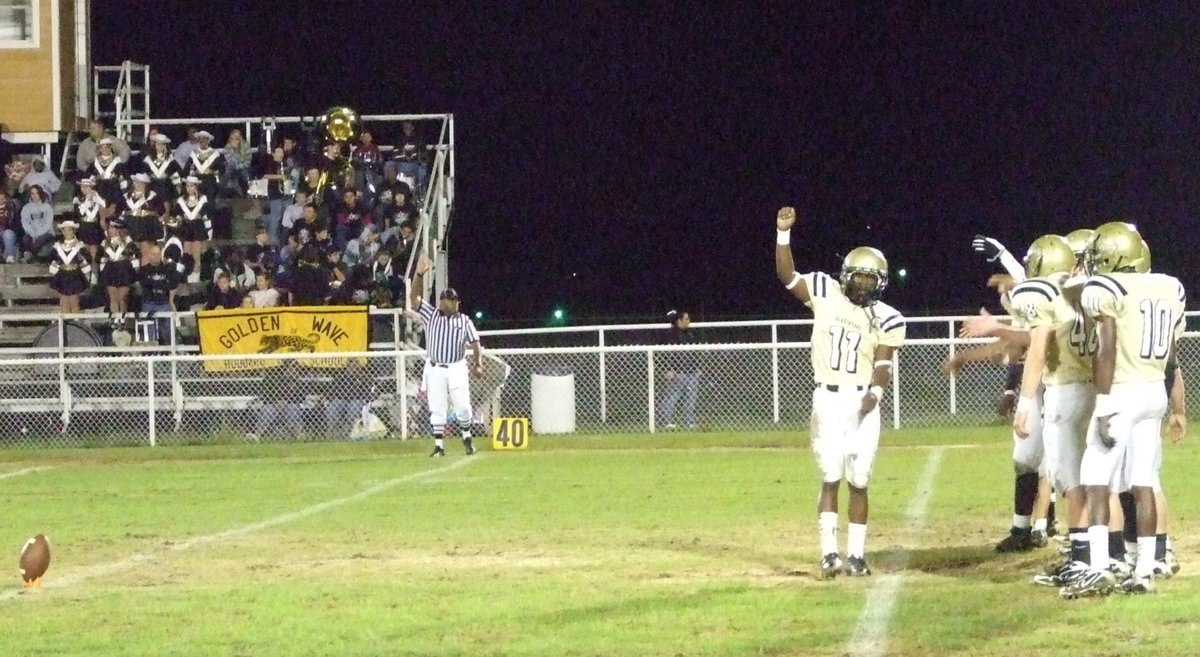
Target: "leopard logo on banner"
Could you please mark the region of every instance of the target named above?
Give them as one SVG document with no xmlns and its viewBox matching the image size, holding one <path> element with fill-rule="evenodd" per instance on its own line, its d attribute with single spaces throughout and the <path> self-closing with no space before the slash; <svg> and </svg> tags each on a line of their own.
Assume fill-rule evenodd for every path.
<svg viewBox="0 0 1200 657">
<path fill-rule="evenodd" d="M 368 349 L 368 316 L 366 306 L 337 306 L 333 307 L 291 307 L 267 309 L 244 309 L 197 312 L 201 351 L 205 355 L 229 355 L 231 359 L 205 360 L 205 369 L 209 372 L 231 372 L 279 367 L 284 361 L 275 359 L 267 360 L 253 358 L 259 354 L 362 352 Z M 347 358 L 305 358 L 298 361 L 301 366 L 323 368 L 338 368 L 347 365 Z"/>
</svg>

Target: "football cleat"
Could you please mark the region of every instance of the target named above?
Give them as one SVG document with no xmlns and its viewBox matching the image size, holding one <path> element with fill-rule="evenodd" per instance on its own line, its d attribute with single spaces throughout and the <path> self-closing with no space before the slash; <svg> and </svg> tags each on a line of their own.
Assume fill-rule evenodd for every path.
<svg viewBox="0 0 1200 657">
<path fill-rule="evenodd" d="M 1108 571 L 1114 576 L 1114 580 L 1119 582 L 1132 576 L 1134 568 L 1134 564 L 1123 560 L 1111 559 Z"/>
<path fill-rule="evenodd" d="M 1061 588 L 1071 584 L 1089 572 L 1088 564 L 1080 561 L 1072 561 L 1068 560 L 1052 570 L 1034 576 L 1033 583 L 1037 585 Z"/>
<path fill-rule="evenodd" d="M 822 579 L 831 579 L 836 577 L 842 570 L 843 564 L 838 554 L 834 553 L 829 553 L 822 558 L 821 567 L 821 573 Z"/>
<path fill-rule="evenodd" d="M 1020 529 L 1014 527 L 1010 530 L 1010 534 L 997 544 L 995 548 L 997 552 L 1004 553 L 1026 552 L 1034 548 L 1030 528 Z"/>
<path fill-rule="evenodd" d="M 1128 578 L 1122 581 L 1117 589 L 1124 594 L 1141 594 L 1154 593 L 1156 589 L 1153 575 L 1149 576 L 1133 574 Z"/>
<path fill-rule="evenodd" d="M 863 557 L 857 556 L 849 556 L 845 567 L 845 571 L 848 576 L 855 577 L 869 576 L 871 572 Z"/>
<path fill-rule="evenodd" d="M 1153 575 L 1155 579 L 1161 578 L 1164 579 L 1170 579 L 1175 573 L 1171 568 L 1171 566 L 1164 560 L 1161 561 L 1157 561 L 1154 566 Z"/>
<path fill-rule="evenodd" d="M 444 447 L 436 446 L 429 456 L 432 458 L 445 456 L 445 452 Z"/>
<path fill-rule="evenodd" d="M 1169 549 L 1166 552 L 1165 558 L 1162 563 L 1164 564 L 1172 575 L 1177 574 L 1180 569 L 1180 565 L 1173 551 Z"/>
<path fill-rule="evenodd" d="M 1115 590 L 1115 578 L 1109 570 L 1098 571 L 1090 570 L 1070 584 L 1060 588 L 1060 596 L 1065 600 L 1070 600 L 1093 597 L 1107 596 Z"/>
<path fill-rule="evenodd" d="M 463 443 L 465 450 L 466 455 L 470 456 L 476 453 L 476 450 L 473 444 L 473 440 L 469 437 L 463 438 Z"/>
<path fill-rule="evenodd" d="M 1046 532 L 1041 530 L 1033 530 L 1030 535 L 1030 539 L 1033 546 L 1037 548 L 1047 547 L 1049 540 Z"/>
</svg>

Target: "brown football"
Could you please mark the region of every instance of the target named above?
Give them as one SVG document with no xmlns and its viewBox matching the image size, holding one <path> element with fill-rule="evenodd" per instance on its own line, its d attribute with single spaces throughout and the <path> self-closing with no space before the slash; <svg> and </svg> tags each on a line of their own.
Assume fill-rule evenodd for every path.
<svg viewBox="0 0 1200 657">
<path fill-rule="evenodd" d="M 51 559 L 51 551 L 49 542 L 43 534 L 38 534 L 26 542 L 21 552 L 19 565 L 23 581 L 28 585 L 38 582 L 48 569 Z"/>
</svg>

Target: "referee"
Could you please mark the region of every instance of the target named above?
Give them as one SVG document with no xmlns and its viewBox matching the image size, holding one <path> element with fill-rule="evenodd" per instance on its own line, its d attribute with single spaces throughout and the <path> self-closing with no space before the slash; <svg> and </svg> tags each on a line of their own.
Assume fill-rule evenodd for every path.
<svg viewBox="0 0 1200 657">
<path fill-rule="evenodd" d="M 471 319 L 459 312 L 459 296 L 453 288 L 447 288 L 441 293 L 437 309 L 423 299 L 423 276 L 430 268 L 430 261 L 423 257 L 418 261 L 410 293 L 411 306 L 418 311 L 424 322 L 427 359 L 424 370 L 431 427 L 435 445 L 430 457 L 445 456 L 443 441 L 449 400 L 453 405 L 456 419 L 463 436 L 463 444 L 467 455 L 473 455 L 475 451 L 470 432 L 472 417 L 469 386 L 469 371 L 465 356 L 466 346 L 471 346 L 473 357 L 470 372 L 477 376 L 483 373 L 481 348 L 478 335 Z"/>
</svg>

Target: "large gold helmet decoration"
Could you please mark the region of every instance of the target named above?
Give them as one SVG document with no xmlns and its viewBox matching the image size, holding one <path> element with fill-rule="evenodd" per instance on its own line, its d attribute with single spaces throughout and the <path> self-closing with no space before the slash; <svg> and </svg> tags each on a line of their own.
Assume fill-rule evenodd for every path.
<svg viewBox="0 0 1200 657">
<path fill-rule="evenodd" d="M 888 263 L 882 252 L 875 248 L 863 246 L 852 250 L 844 257 L 839 280 L 844 294 L 853 303 L 860 306 L 869 306 L 879 299 L 888 282 Z"/>
<path fill-rule="evenodd" d="M 1058 273 L 1070 274 L 1075 267 L 1076 256 L 1067 240 L 1063 237 L 1056 235 L 1045 235 L 1035 240 L 1030 246 L 1024 260 L 1026 278 L 1042 278 Z"/>
<path fill-rule="evenodd" d="M 1089 247 L 1085 264 L 1089 274 L 1105 274 L 1124 271 L 1135 272 L 1143 265 L 1144 256 L 1141 237 L 1133 225 L 1125 222 L 1114 221 L 1105 224 L 1097 228 Z"/>
<path fill-rule="evenodd" d="M 1151 270 L 1151 254 L 1147 243 L 1142 239 L 1141 244 L 1142 260 L 1137 263 L 1134 268 L 1135 272 L 1140 273 L 1149 273 Z"/>
<path fill-rule="evenodd" d="M 357 138 L 361 129 L 358 115 L 356 111 L 347 107 L 333 107 L 320 117 L 320 124 L 324 135 L 327 140 L 340 144 L 346 144 Z"/>
</svg>

